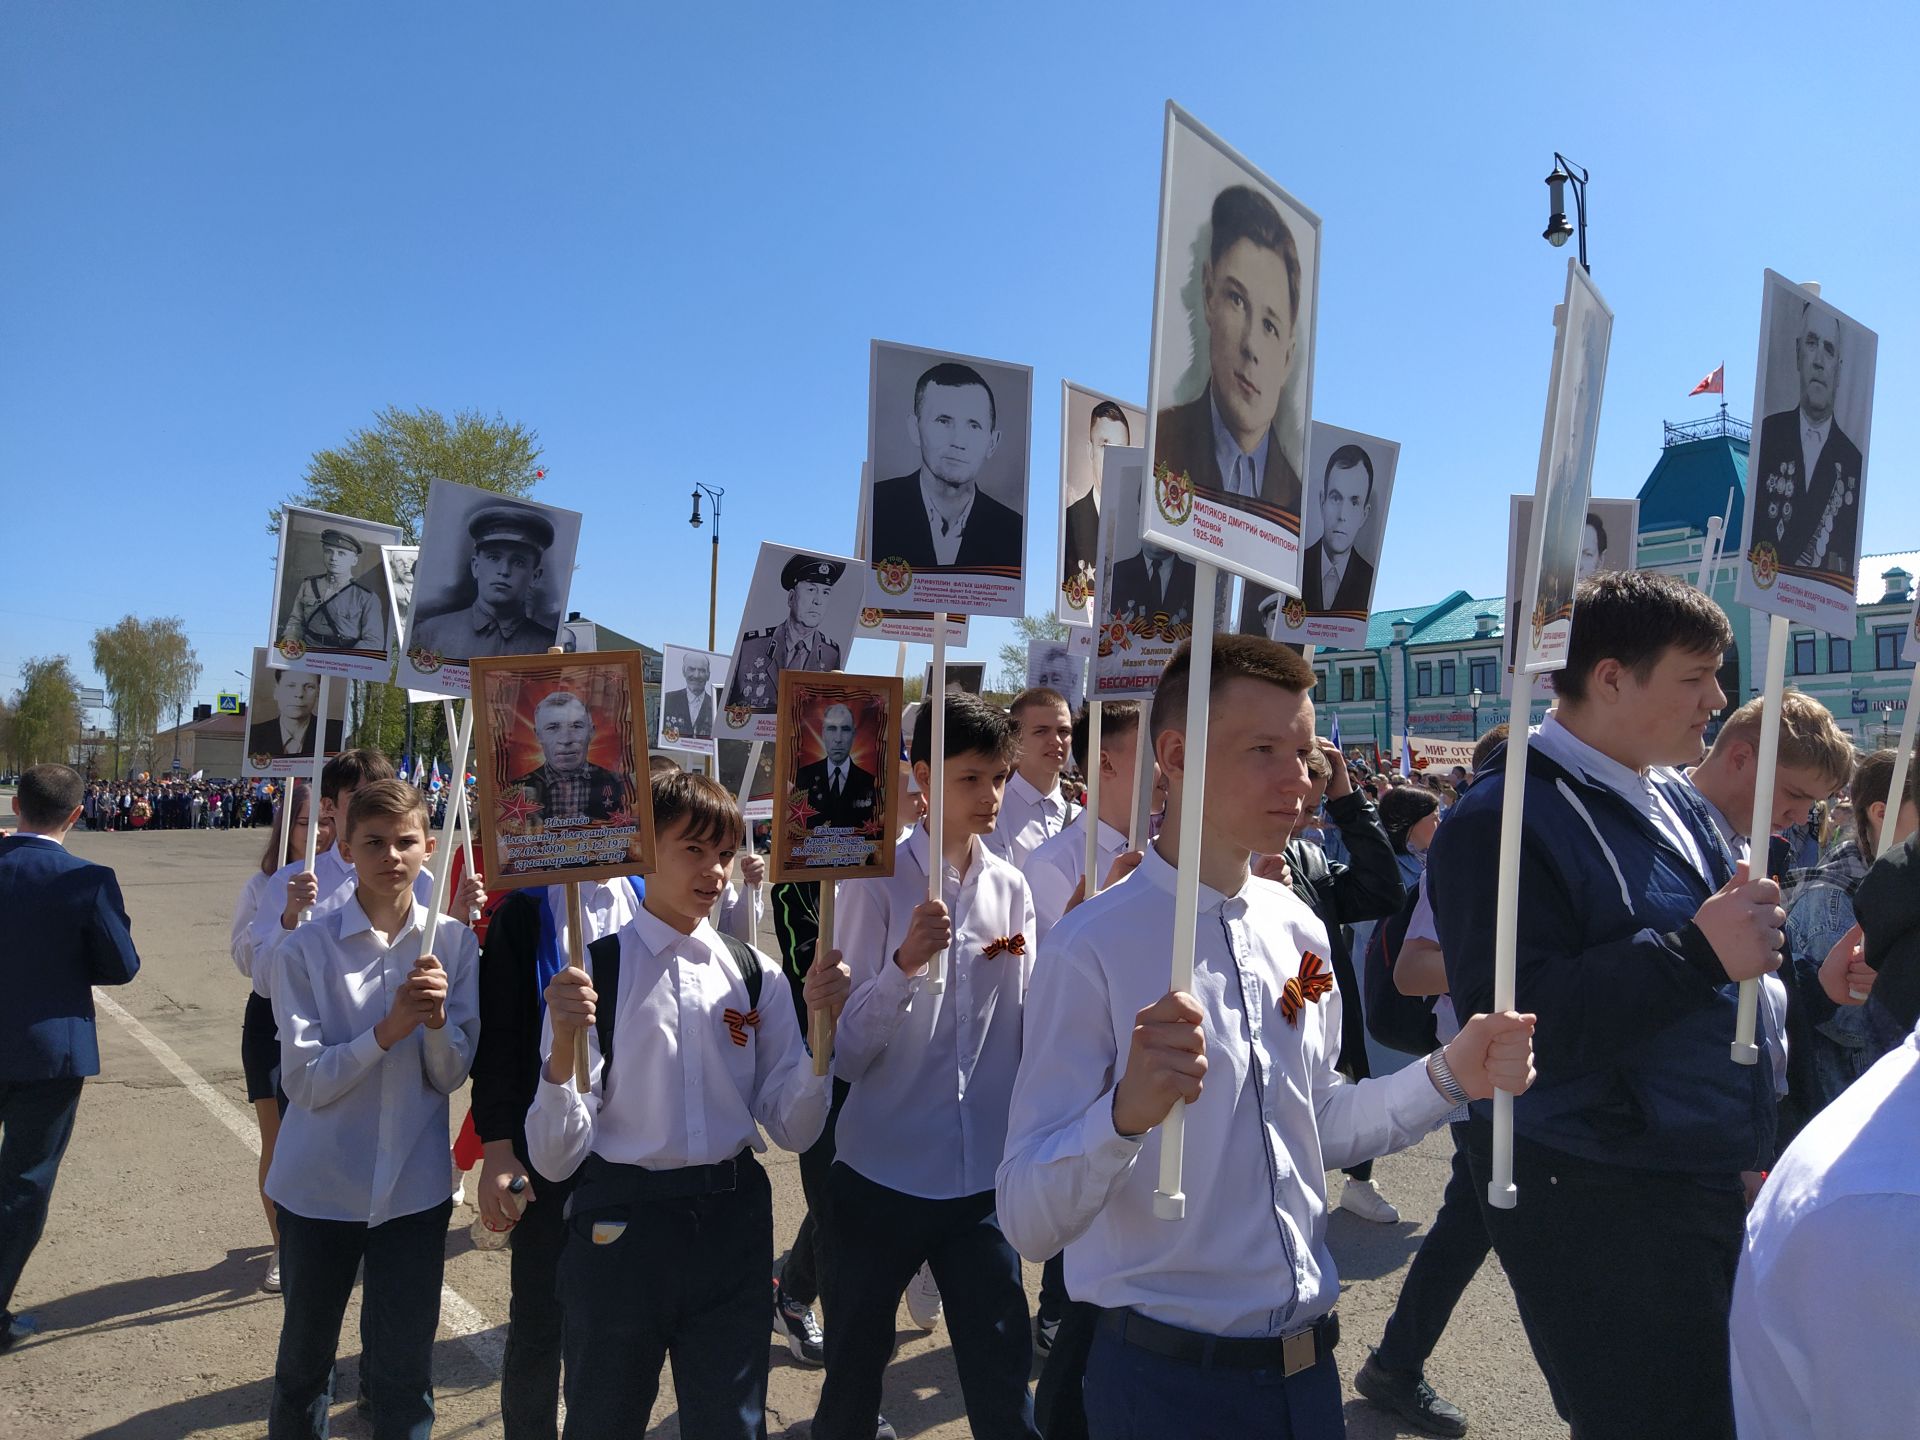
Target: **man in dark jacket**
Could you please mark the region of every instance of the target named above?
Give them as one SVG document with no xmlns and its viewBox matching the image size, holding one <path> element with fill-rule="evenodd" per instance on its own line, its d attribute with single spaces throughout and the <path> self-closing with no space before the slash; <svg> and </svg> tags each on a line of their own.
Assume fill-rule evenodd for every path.
<svg viewBox="0 0 1920 1440">
<path fill-rule="evenodd" d="M 1516 1207 L 1482 1209 L 1555 1404 L 1583 1440 L 1656 1436 L 1734 1438 L 1727 1322 L 1746 1206 L 1741 1172 L 1763 1168 L 1772 1151 L 1775 1107 L 1772 1063 L 1764 1046 L 1751 1066 L 1731 1063 L 1738 985 L 1779 968 L 1783 918 L 1774 881 L 1739 878 L 1704 801 L 1672 767 L 1698 761 L 1706 725 L 1726 701 L 1715 679 L 1731 629 L 1711 599 L 1668 575 L 1603 572 L 1580 584 L 1565 669 L 1554 677 L 1558 701 L 1528 753 L 1519 881 L 1516 1009 L 1537 1014 L 1538 1083 L 1514 1103 Z M 1493 995 L 1505 768 L 1495 762 L 1454 808 L 1430 850 L 1427 877 L 1453 1004 L 1465 1014 L 1487 1007 Z M 1464 1140 L 1480 1196 L 1492 1178 L 1490 1107 L 1476 1103 Z"/>
<path fill-rule="evenodd" d="M 1331 950 L 1329 958 L 1342 1004 L 1341 1047 L 1337 1070 L 1351 1080 L 1370 1077 L 1361 987 L 1352 962 L 1352 924 L 1387 918 L 1397 912 L 1406 896 L 1394 850 L 1367 795 L 1355 789 L 1341 751 L 1323 739 L 1307 763 L 1317 789 L 1302 809 L 1301 824 L 1285 849 L 1286 883 L 1316 914 L 1327 928 Z M 1400 1214 L 1373 1184 L 1371 1160 L 1348 1169 L 1339 1207 L 1375 1223 L 1396 1224 Z M 1306 822 L 1318 812 L 1324 795 L 1327 816 L 1344 839 L 1349 863 L 1331 863 L 1319 844 L 1305 835 Z"/>
<path fill-rule="evenodd" d="M 1855 913 L 1864 933 L 1866 963 L 1877 972 L 1865 1009 L 1871 1050 L 1881 1056 L 1902 1042 L 1920 1020 L 1920 834 L 1884 854 L 1869 870 L 1854 894 Z M 1920 768 L 1913 769 L 1910 792 L 1914 805 L 1920 808 Z"/>
<path fill-rule="evenodd" d="M 4 1006 L 0 1006 L 0 1352 L 35 1330 L 32 1319 L 11 1313 L 11 1298 L 45 1224 L 53 1183 L 72 1132 L 84 1078 L 100 1072 L 91 986 L 128 984 L 140 967 L 114 871 L 67 853 L 64 837 L 81 816 L 84 782 L 78 773 L 63 765 L 32 766 L 21 778 L 12 804 L 20 823 L 17 833 L 0 839 L 0 928 L 8 937 Z"/>
</svg>

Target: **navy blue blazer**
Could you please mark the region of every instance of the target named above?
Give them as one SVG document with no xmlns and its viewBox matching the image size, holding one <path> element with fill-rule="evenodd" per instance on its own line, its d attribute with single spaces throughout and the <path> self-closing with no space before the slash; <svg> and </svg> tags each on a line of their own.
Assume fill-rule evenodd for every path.
<svg viewBox="0 0 1920 1440">
<path fill-rule="evenodd" d="M 114 870 L 73 856 L 62 846 L 33 836 L 0 836 L 0 961 L 6 1002 L 0 1005 L 0 1083 L 96 1075 L 100 1067 L 90 986 L 128 984 L 140 967 Z"/>
</svg>

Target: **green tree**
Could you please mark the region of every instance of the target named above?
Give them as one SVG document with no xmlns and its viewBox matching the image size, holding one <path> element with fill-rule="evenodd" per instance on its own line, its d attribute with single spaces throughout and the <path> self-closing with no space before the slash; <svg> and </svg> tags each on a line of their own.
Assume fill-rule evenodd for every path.
<svg viewBox="0 0 1920 1440">
<path fill-rule="evenodd" d="M 30 659 L 21 666 L 22 685 L 14 694 L 6 718 L 6 748 L 13 768 L 22 769 L 35 764 L 68 761 L 80 734 L 81 716 L 78 686 L 65 655 Z"/>
<path fill-rule="evenodd" d="M 177 616 L 144 621 L 128 614 L 111 627 L 96 631 L 92 643 L 92 659 L 107 691 L 114 718 L 117 751 L 123 744 L 131 756 L 143 758 L 150 769 L 154 761 L 154 735 L 163 718 L 177 719 L 189 700 L 202 668 Z M 120 756 L 116 752 L 115 771 L 122 774 Z"/>
<path fill-rule="evenodd" d="M 340 446 L 314 452 L 290 504 L 398 526 L 407 545 L 419 543 L 431 481 L 437 478 L 524 499 L 545 475 L 537 432 L 519 423 L 469 410 L 448 417 L 432 409 L 405 410 L 390 405 L 377 413 L 371 426 L 355 430 Z M 350 692 L 347 729 L 357 743 L 398 756 L 406 745 L 408 706 L 404 690 L 387 684 L 355 682 Z M 438 752 L 445 766 L 451 750 L 439 705 L 415 713 L 414 753 L 429 757 Z M 278 534 L 282 511 L 271 514 L 268 531 Z"/>
<path fill-rule="evenodd" d="M 1069 628 L 1052 613 L 1015 618 L 1014 623 L 1019 638 L 1002 646 L 999 651 L 999 689 L 1013 695 L 1025 688 L 1027 671 L 1027 647 L 1030 642 L 1042 640 L 1065 640 L 1069 638 Z"/>
</svg>

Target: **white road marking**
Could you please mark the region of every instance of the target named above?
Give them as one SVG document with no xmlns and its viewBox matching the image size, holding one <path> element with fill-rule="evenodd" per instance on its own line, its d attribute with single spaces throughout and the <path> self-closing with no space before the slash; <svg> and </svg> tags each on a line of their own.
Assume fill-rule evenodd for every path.
<svg viewBox="0 0 1920 1440">
<path fill-rule="evenodd" d="M 219 1121 L 240 1140 L 257 1160 L 262 1150 L 255 1118 L 202 1078 L 176 1052 L 100 987 L 92 990 L 96 1005 L 114 1018 Z M 441 1326 L 460 1339 L 492 1376 L 501 1373 L 504 1352 L 504 1330 L 493 1325 L 484 1314 L 449 1286 L 442 1285 Z"/>
</svg>

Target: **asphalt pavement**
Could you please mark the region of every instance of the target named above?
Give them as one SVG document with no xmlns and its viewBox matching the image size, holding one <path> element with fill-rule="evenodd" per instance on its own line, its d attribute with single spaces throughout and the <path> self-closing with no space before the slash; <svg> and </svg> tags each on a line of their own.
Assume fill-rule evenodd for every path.
<svg viewBox="0 0 1920 1440">
<path fill-rule="evenodd" d="M 263 831 L 73 835 L 73 851 L 117 869 L 144 964 L 134 984 L 105 994 L 98 1019 L 104 1073 L 88 1082 L 43 1239 L 16 1294 L 14 1309 L 35 1314 L 45 1330 L 0 1359 L 0 1434 L 12 1440 L 172 1440 L 184 1436 L 251 1437 L 262 1435 L 282 1302 L 259 1289 L 270 1246 L 256 1188 L 257 1139 L 238 1060 L 246 984 L 227 959 L 232 904 L 265 843 Z M 1336 1211 L 1329 1229 L 1343 1284 L 1340 1368 L 1347 1383 L 1348 1435 L 1360 1440 L 1415 1434 L 1356 1397 L 1350 1378 L 1379 1334 L 1447 1178 L 1451 1149 L 1444 1130 L 1376 1166 L 1376 1180 L 1405 1217 L 1397 1226 L 1372 1225 Z M 1473 1435 L 1518 1440 L 1565 1436 L 1526 1345 L 1505 1279 L 1491 1260 L 1466 1293 L 1427 1371 L 1435 1386 L 1470 1413 Z M 500 1436 L 498 1369 L 508 1307 L 507 1254 L 475 1250 L 467 1232 L 476 1212 L 462 1206 L 451 1220 L 436 1377 L 439 1437 Z M 902 1436 L 959 1437 L 968 1433 L 946 1330 L 914 1330 L 902 1309 L 900 1351 L 886 1378 L 884 1411 Z M 820 1373 L 795 1367 L 770 1329 L 770 1435 L 812 1415 Z M 776 1243 L 790 1241 L 804 1210 L 795 1158 L 776 1149 L 764 1157 L 773 1182 Z M 336 1395 L 353 1396 L 359 1349 L 356 1307 L 343 1329 Z M 648 1436 L 677 1437 L 670 1377 L 665 1375 Z M 370 1429 L 344 1402 L 333 1411 L 333 1434 L 357 1440 Z M 1037 1296 L 1039 1267 L 1026 1267 L 1030 1296 Z M 466 1112 L 465 1093 L 454 1098 L 454 1123 Z"/>
</svg>

